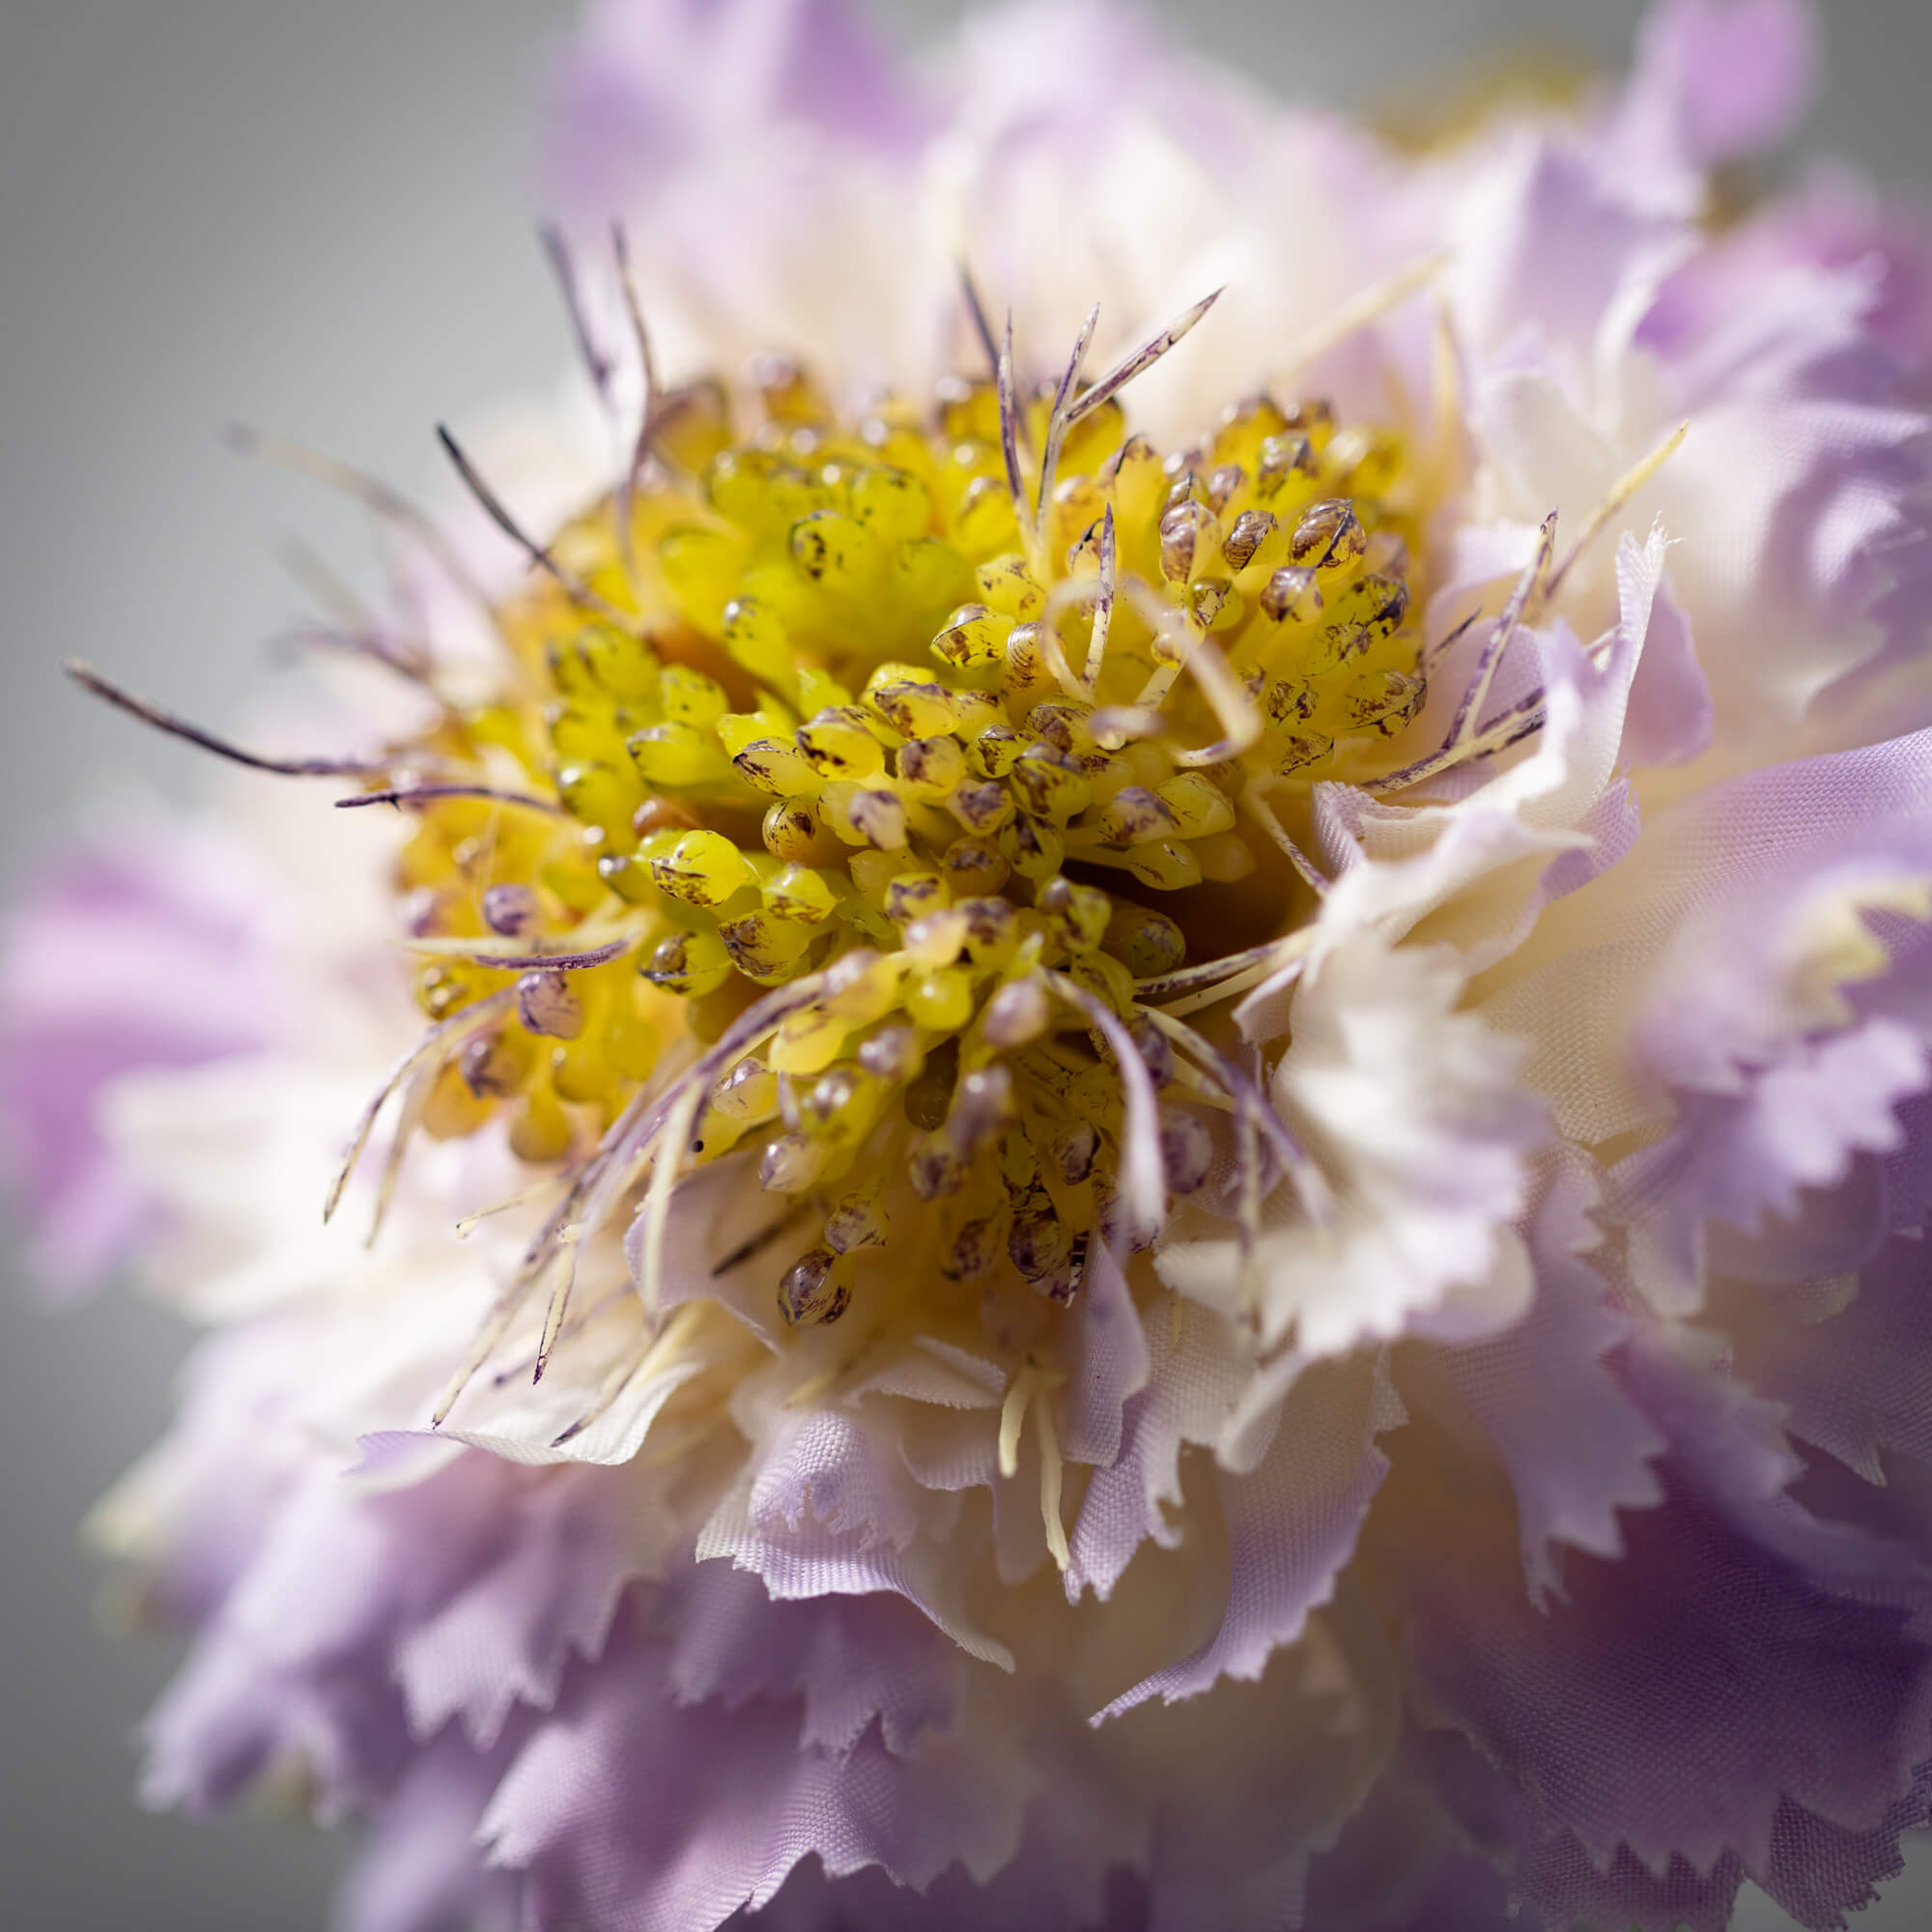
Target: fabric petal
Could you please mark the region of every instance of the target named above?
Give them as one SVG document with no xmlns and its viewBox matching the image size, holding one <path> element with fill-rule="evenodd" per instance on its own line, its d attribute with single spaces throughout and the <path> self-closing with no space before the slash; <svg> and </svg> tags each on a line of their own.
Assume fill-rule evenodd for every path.
<svg viewBox="0 0 1932 1932">
<path fill-rule="evenodd" d="M 1221 1677 L 1258 1680 L 1273 1651 L 1299 1638 L 1311 1611 L 1332 1599 L 1338 1573 L 1351 1556 L 1362 1522 L 1388 1465 L 1374 1438 L 1407 1419 L 1380 1366 L 1359 1362 L 1315 1364 L 1282 1405 L 1273 1443 L 1258 1467 L 1243 1475 L 1221 1474 L 1220 1489 L 1231 1560 L 1226 1610 L 1218 1633 L 1201 1651 L 1153 1674 L 1114 1700 L 1099 1716 L 1114 1719 L 1157 1694 L 1169 1704 L 1202 1694 Z"/>
<path fill-rule="evenodd" d="M 1528 1237 L 1537 1287 L 1524 1319 L 1494 1338 L 1406 1353 L 1398 1365 L 1398 1384 L 1416 1402 L 1452 1428 L 1474 1426 L 1502 1457 L 1515 1493 L 1522 1566 L 1532 1599 L 1540 1603 L 1561 1590 L 1561 1546 L 1615 1560 L 1624 1552 L 1619 1512 L 1655 1506 L 1662 1496 L 1651 1464 L 1664 1442 L 1618 1383 L 1609 1360 L 1632 1331 L 1609 1300 L 1607 1285 L 1586 1259 L 1604 1238 L 1587 1217 L 1601 1193 L 1589 1170 L 1575 1156 L 1543 1176 Z"/>
</svg>

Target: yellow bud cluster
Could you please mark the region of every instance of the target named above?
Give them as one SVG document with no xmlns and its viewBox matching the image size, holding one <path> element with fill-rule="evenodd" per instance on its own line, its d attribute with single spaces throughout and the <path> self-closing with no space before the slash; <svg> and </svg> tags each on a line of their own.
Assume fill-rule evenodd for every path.
<svg viewBox="0 0 1932 1932">
<path fill-rule="evenodd" d="M 1010 486 L 995 385 L 949 382 L 928 417 L 893 404 L 845 426 L 800 371 L 773 364 L 753 385 L 763 423 L 734 440 L 730 391 L 700 384 L 665 413 L 644 476 L 561 533 L 553 551 L 585 589 L 546 582 L 499 613 L 528 676 L 495 702 L 442 722 L 437 742 L 499 795 L 428 802 L 400 863 L 412 934 L 433 955 L 417 982 L 424 1012 L 441 1023 L 510 988 L 437 1076 L 421 1115 L 432 1133 L 469 1133 L 501 1111 L 525 1159 L 560 1161 L 596 1144 L 678 1030 L 711 1041 L 766 990 L 808 980 L 811 997 L 714 1082 L 696 1130 L 703 1159 L 753 1147 L 766 1189 L 806 1205 L 817 1236 L 774 1277 L 787 1321 L 830 1321 L 852 1300 L 861 1257 L 904 1242 L 935 1281 L 972 1284 L 1003 1269 L 1053 1298 L 1073 1292 L 1083 1246 L 1118 1181 L 1124 1126 L 1121 1081 L 1083 1001 L 1134 1023 L 1137 982 L 1179 968 L 1195 929 L 1217 936 L 1224 895 L 1277 856 L 1243 810 L 1259 792 L 1371 762 L 1422 704 L 1396 440 L 1261 397 L 1231 410 L 1201 445 L 1162 457 L 1108 400 L 1065 425 L 1035 395 L 1010 425 L 1023 488 Z M 1156 1088 L 1174 1078 L 1166 1050 L 1143 1054 Z"/>
</svg>

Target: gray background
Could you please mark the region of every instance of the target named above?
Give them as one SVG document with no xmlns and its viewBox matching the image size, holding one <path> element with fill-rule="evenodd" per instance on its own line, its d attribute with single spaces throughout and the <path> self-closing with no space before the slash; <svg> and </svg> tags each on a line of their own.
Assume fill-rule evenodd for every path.
<svg viewBox="0 0 1932 1932">
<path fill-rule="evenodd" d="M 298 528 L 339 557 L 358 555 L 355 523 L 318 493 L 223 454 L 213 430 L 231 416 L 276 426 L 416 487 L 435 474 L 430 421 L 550 379 L 567 346 L 526 219 L 530 103 L 544 49 L 573 14 L 564 0 L 0 0 L 0 575 L 6 621 L 0 868 L 9 886 L 78 802 L 132 776 L 176 794 L 189 786 L 188 755 L 91 710 L 54 673 L 61 656 L 81 652 L 213 723 L 265 674 L 260 641 L 294 614 L 295 599 L 270 558 L 276 538 Z M 0 1566 L 0 1918 L 8 1926 L 269 1932 L 321 1926 L 339 1848 L 258 1817 L 194 1828 L 135 1809 L 128 1733 L 171 1666 L 163 1647 L 110 1643 L 91 1620 L 97 1576 L 73 1539 L 83 1510 L 163 1427 L 184 1336 L 165 1319 L 120 1294 L 52 1317 L 31 1303 L 9 1246 L 0 1302 L 0 1471 L 7 1552 Z M 1183 33 L 1278 89 L 1361 100 L 1393 78 L 1453 71 L 1526 26 L 1620 59 L 1641 7 L 1632 0 L 1353 0 L 1344 8 L 1245 0 L 1168 0 Z M 1932 30 L 1926 0 L 1842 0 L 1829 9 L 1831 72 L 1816 137 L 1887 181 L 1932 187 L 1923 89 Z M 911 39 L 958 13 L 951 0 L 879 7 Z M 1924 1920 L 1906 1884 L 1865 1923 L 1900 1928 Z M 1759 1903 L 1746 1920 L 1759 1932 L 1782 1921 Z"/>
</svg>

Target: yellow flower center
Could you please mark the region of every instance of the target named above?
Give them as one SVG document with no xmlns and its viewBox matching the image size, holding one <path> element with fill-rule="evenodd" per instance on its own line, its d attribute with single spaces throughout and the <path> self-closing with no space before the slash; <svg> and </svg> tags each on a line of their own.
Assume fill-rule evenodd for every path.
<svg viewBox="0 0 1932 1932">
<path fill-rule="evenodd" d="M 1147 1002 L 1184 966 L 1280 935 L 1308 904 L 1281 821 L 1315 778 L 1387 771 L 1387 742 L 1422 702 L 1401 446 L 1392 437 L 1337 425 L 1326 406 L 1236 405 L 1198 446 L 1164 454 L 1128 429 L 1113 396 L 1045 389 L 1004 412 L 994 382 L 949 382 L 929 413 L 890 402 L 857 424 L 840 422 L 804 374 L 775 361 L 734 392 L 710 382 L 681 390 L 657 412 L 642 474 L 566 527 L 548 553 L 557 575 L 497 613 L 526 675 L 488 706 L 450 715 L 416 753 L 427 779 L 468 778 L 499 796 L 427 796 L 401 863 L 426 1010 L 440 1021 L 500 996 L 430 1085 L 422 1116 L 432 1133 L 465 1134 L 506 1108 L 512 1146 L 532 1163 L 589 1153 L 673 1051 L 685 1068 L 770 989 L 800 983 L 810 994 L 715 1070 L 693 1116 L 690 1160 L 752 1146 L 796 1246 L 773 1260 L 781 1310 L 794 1323 L 838 1316 L 868 1253 L 964 1284 L 1007 1270 L 1053 1299 L 1073 1292 L 1087 1235 L 1109 1225 L 1127 1169 L 1121 1053 L 1135 1052 L 1154 1092 L 1200 1100 L 1207 1086 Z M 1208 1175 L 1212 1136 L 1180 1106 L 1162 1112 L 1163 1185 L 1183 1193 Z"/>
</svg>

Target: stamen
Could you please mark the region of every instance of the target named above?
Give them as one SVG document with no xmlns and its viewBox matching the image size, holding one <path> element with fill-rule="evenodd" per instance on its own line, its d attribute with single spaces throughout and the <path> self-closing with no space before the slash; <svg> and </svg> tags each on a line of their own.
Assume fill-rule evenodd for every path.
<svg viewBox="0 0 1932 1932">
<path fill-rule="evenodd" d="M 638 430 L 626 468 L 613 497 L 619 559 L 634 589 L 639 584 L 633 513 L 638 482 L 649 459 L 658 419 L 661 388 L 654 350 L 632 271 L 626 230 L 620 221 L 611 222 L 612 248 L 620 288 L 633 332 L 639 362 L 641 390 Z"/>
<path fill-rule="evenodd" d="M 685 1348 L 703 1318 L 704 1303 L 693 1302 L 680 1305 L 661 1331 L 652 1335 L 609 1373 L 590 1407 L 552 1441 L 552 1448 L 563 1448 L 607 1413 L 633 1380 L 648 1367 L 661 1367 Z"/>
<path fill-rule="evenodd" d="M 1680 447 L 1690 433 L 1690 423 L 1687 420 L 1621 476 L 1604 500 L 1592 514 L 1572 547 L 1548 577 L 1540 598 L 1545 607 L 1554 602 L 1568 575 L 1579 557 Z"/>
<path fill-rule="evenodd" d="M 965 305 L 977 338 L 984 353 L 988 374 L 996 379 L 1001 357 L 999 346 L 996 340 L 985 309 L 967 263 L 962 258 L 957 265 L 957 271 Z"/>
<path fill-rule="evenodd" d="M 1374 285 L 1344 304 L 1333 316 L 1309 331 L 1292 346 L 1278 366 L 1282 376 L 1294 374 L 1343 343 L 1359 330 L 1385 316 L 1437 277 L 1452 260 L 1452 250 L 1442 250 Z"/>
<path fill-rule="evenodd" d="M 461 959 L 493 970 L 563 972 L 600 967 L 637 949 L 644 935 L 636 930 L 589 948 L 574 950 L 495 951 L 473 939 L 419 938 L 407 942 L 410 952 Z"/>
<path fill-rule="evenodd" d="M 712 1266 L 711 1277 L 716 1279 L 731 1272 L 774 1243 L 804 1218 L 808 1211 L 808 1204 L 801 1203 L 790 1211 L 778 1217 L 742 1242 Z"/>
<path fill-rule="evenodd" d="M 438 424 L 436 434 L 459 474 L 485 512 L 501 532 L 526 553 L 531 563 L 552 578 L 575 605 L 595 611 L 626 632 L 635 631 L 636 620 L 611 603 L 574 572 L 557 561 L 547 548 L 533 539 L 520 526 L 481 477 L 445 425 Z"/>
<path fill-rule="evenodd" d="M 1062 972 L 1049 972 L 1047 981 L 1062 998 L 1079 1010 L 1103 1037 L 1114 1057 L 1121 1079 L 1126 1107 L 1121 1183 L 1126 1204 L 1128 1236 L 1139 1245 L 1151 1244 L 1165 1218 L 1165 1196 L 1155 1093 L 1144 1064 L 1123 1023 L 1102 1002 Z"/>
<path fill-rule="evenodd" d="M 1236 975 L 1250 966 L 1271 960 L 1279 949 L 1280 941 L 1271 940 L 1245 950 L 1164 974 L 1135 980 L 1136 997 L 1142 1002 L 1150 1004 L 1217 983 Z"/>
<path fill-rule="evenodd" d="M 1334 1216 L 1334 1201 L 1324 1176 L 1283 1122 L 1264 1091 L 1204 1037 L 1176 1018 L 1172 1009 L 1136 1008 L 1147 1019 L 1182 1046 L 1218 1080 L 1239 1113 L 1249 1116 L 1253 1126 L 1266 1139 L 1294 1183 L 1305 1212 L 1320 1225 L 1327 1225 Z"/>
<path fill-rule="evenodd" d="M 1431 672 L 1480 620 L 1482 614 L 1478 610 L 1434 643 L 1425 648 L 1419 660 L 1421 669 Z"/>
<path fill-rule="evenodd" d="M 356 809 L 381 805 L 419 808 L 438 801 L 458 798 L 481 800 L 533 810 L 555 816 L 569 816 L 561 803 L 485 784 L 459 782 L 439 782 L 394 787 L 353 795 L 334 801 L 337 809 Z"/>
<path fill-rule="evenodd" d="M 561 1330 L 575 1286 L 582 1233 L 578 1240 L 560 1244 L 552 1292 L 548 1301 L 531 1376 L 532 1385 L 541 1381 Z"/>
<path fill-rule="evenodd" d="M 1065 424 L 1067 430 L 1094 412 L 1184 338 L 1213 306 L 1223 289 L 1217 288 L 1200 300 L 1174 323 L 1128 355 L 1078 397 L 1066 410 Z"/>
<path fill-rule="evenodd" d="M 544 967 L 526 973 L 514 989 L 521 1025 L 535 1037 L 573 1041 L 583 1032 L 584 1012 L 582 1001 L 561 972 L 547 963 Z"/>
<path fill-rule="evenodd" d="M 810 1005 L 822 989 L 823 975 L 814 975 L 767 995 L 748 1009 L 708 1052 L 689 1070 L 668 1099 L 668 1158 L 661 1145 L 653 1162 L 649 1186 L 641 1213 L 639 1278 L 645 1306 L 655 1314 L 660 1302 L 663 1249 L 672 1189 L 711 1083 L 723 1067 L 753 1050 L 790 1014 Z"/>
<path fill-rule="evenodd" d="M 630 1283 L 626 1281 L 598 1297 L 587 1307 L 564 1324 L 557 1340 L 570 1339 L 583 1332 L 601 1316 L 630 1299 L 635 1292 Z M 536 1359 L 535 1355 L 527 1355 L 491 1377 L 491 1387 L 500 1388 L 531 1371 Z"/>
<path fill-rule="evenodd" d="M 1503 657 L 1514 639 L 1524 612 L 1552 556 L 1556 521 L 1553 511 L 1543 521 L 1531 558 L 1521 573 L 1477 660 L 1472 678 L 1452 718 L 1449 738 L 1451 746 L 1464 743 L 1479 727 L 1483 708 Z"/>
<path fill-rule="evenodd" d="M 647 327 L 631 265 L 627 232 L 621 220 L 613 220 L 611 227 L 613 257 L 639 360 L 643 399 L 641 414 L 644 422 L 649 423 L 661 386 L 654 347 Z"/>
<path fill-rule="evenodd" d="M 67 675 L 83 689 L 153 727 L 239 765 L 274 775 L 303 777 L 362 777 L 386 770 L 386 761 L 368 761 L 334 758 L 281 759 L 251 753 L 130 692 L 79 660 L 69 660 L 63 668 Z"/>
<path fill-rule="evenodd" d="M 1068 425 L 1066 406 L 1098 319 L 1099 307 L 1097 301 L 1090 310 L 1060 380 L 1049 409 L 1040 474 L 1036 501 L 1034 549 L 1037 554 L 1044 555 L 1057 467 Z"/>
<path fill-rule="evenodd" d="M 1503 655 L 1512 641 L 1552 554 L 1556 518 L 1553 512 L 1541 525 L 1537 545 L 1504 606 L 1481 652 L 1471 681 L 1454 712 L 1447 740 L 1438 751 L 1392 774 L 1364 781 L 1362 787 L 1378 797 L 1406 789 L 1458 764 L 1506 749 L 1504 741 L 1495 735 L 1499 720 L 1478 731 L 1481 711 Z M 1503 733 L 1510 745 L 1528 732 Z M 1517 706 L 1505 719 L 1522 715 L 1523 705 Z M 1541 706 L 1541 693 L 1524 703 Z"/>
<path fill-rule="evenodd" d="M 385 626 L 349 584 L 314 549 L 296 538 L 283 538 L 276 546 L 276 557 L 290 577 L 333 617 L 333 625 L 296 625 L 280 633 L 271 641 L 288 647 L 332 649 L 365 657 L 420 685 L 432 685 L 434 667 L 428 646 L 420 643 L 405 643 L 387 635 Z"/>
<path fill-rule="evenodd" d="M 1175 764 L 1186 769 L 1208 767 L 1240 757 L 1260 740 L 1264 729 L 1261 712 L 1231 672 L 1222 652 L 1209 637 L 1197 639 L 1182 664 L 1200 686 L 1223 729 L 1223 737 L 1208 746 L 1175 753 Z"/>
<path fill-rule="evenodd" d="M 1008 488 L 1015 515 L 1023 530 L 1031 526 L 1030 508 L 1021 470 L 1017 441 L 1019 431 L 1014 387 L 1012 316 L 1009 309 L 997 364 L 997 396 L 999 414 L 999 437 Z"/>
<path fill-rule="evenodd" d="M 1040 1509 L 1048 1548 L 1058 1570 L 1064 1577 L 1070 1564 L 1070 1552 L 1061 1513 L 1064 1476 L 1064 1466 L 1050 1395 L 1044 1391 L 1035 1406 L 1040 1462 Z"/>
<path fill-rule="evenodd" d="M 526 1205 L 550 1191 L 556 1183 L 554 1176 L 545 1175 L 536 1181 L 502 1200 L 461 1218 L 455 1223 L 453 1232 L 459 1239 L 466 1239 L 485 1220 Z"/>
<path fill-rule="evenodd" d="M 1305 927 L 1259 950 L 1262 956 L 1231 977 L 1206 988 L 1168 1002 L 1163 1009 L 1170 1017 L 1179 1017 L 1246 992 L 1274 977 L 1277 973 L 1301 962 L 1314 946 L 1315 930 Z"/>
<path fill-rule="evenodd" d="M 1297 874 L 1319 895 L 1325 895 L 1332 884 L 1301 850 L 1262 795 L 1262 781 L 1258 780 L 1250 783 L 1243 793 L 1242 803 L 1291 863 Z"/>
<path fill-rule="evenodd" d="M 1089 689 L 1074 672 L 1066 656 L 1057 626 L 1050 615 L 1037 626 L 1037 648 L 1055 681 L 1065 696 L 1077 702 L 1085 702 L 1090 696 Z"/>
<path fill-rule="evenodd" d="M 430 1428 L 440 1430 L 473 1377 L 501 1340 L 534 1284 L 534 1277 L 522 1271 L 496 1300 L 471 1341 L 471 1347 L 446 1383 L 432 1413 Z"/>
<path fill-rule="evenodd" d="M 420 686 L 432 686 L 431 668 L 426 659 L 413 649 L 395 644 L 375 631 L 347 630 L 310 624 L 290 626 L 272 635 L 268 640 L 270 646 L 290 653 L 304 650 L 326 650 L 369 660 Z"/>
<path fill-rule="evenodd" d="M 1022 404 L 1010 316 L 997 343 L 963 270 L 967 312 L 994 369 L 991 383 L 949 383 L 928 428 L 894 403 L 854 428 L 794 364 L 748 375 L 764 427 L 734 442 L 732 392 L 701 381 L 667 409 L 620 230 L 611 235 L 646 390 L 629 470 L 552 552 L 524 534 L 443 431 L 450 458 L 506 534 L 565 592 L 518 605 L 519 687 L 457 707 L 351 807 L 386 802 L 412 813 L 397 867 L 413 899 L 420 1002 L 450 1026 L 396 1077 L 433 1130 L 459 1132 L 501 1108 L 522 1159 L 570 1165 L 553 1179 L 506 1301 L 544 1294 L 533 1374 L 582 1326 L 573 1304 L 578 1252 L 633 1215 L 639 1292 L 654 1324 L 664 1301 L 668 1216 L 693 1166 L 735 1147 L 782 1203 L 777 1220 L 737 1243 L 717 1268 L 754 1268 L 790 1229 L 799 1236 L 769 1267 L 788 1322 L 825 1322 L 876 1281 L 984 1282 L 974 1293 L 1072 1298 L 1092 1238 L 1141 1248 L 1211 1167 L 1210 1111 L 1233 1116 L 1248 1266 L 1262 1186 L 1296 1160 L 1255 1082 L 1140 1010 L 1157 999 L 1168 1020 L 1277 981 L 1307 954 L 1306 933 L 1185 968 L 1188 938 L 1214 917 L 1197 885 L 1231 886 L 1264 863 L 1265 896 L 1327 885 L 1275 816 L 1267 786 L 1366 766 L 1421 701 L 1406 559 L 1418 520 L 1392 487 L 1406 461 L 1395 439 L 1337 426 L 1326 405 L 1245 401 L 1200 446 L 1167 460 L 1126 430 L 1114 395 L 1199 322 L 1211 297 L 1076 395 L 1097 318 L 1090 313 L 1054 384 Z M 1062 1561 L 1058 1447 L 1042 1405 L 1042 1523 Z M 897 1285 L 850 1323 L 878 1338 L 902 1318 Z M 631 572 L 636 616 L 601 600 L 619 559 Z M 715 676 L 651 640 L 674 635 L 714 653 Z M 694 1003 L 693 1023 L 656 1040 L 669 997 Z M 1045 1374 L 1036 1364 L 1013 1411 L 1010 1450 Z M 941 1205 L 887 1216 L 890 1185 Z M 1176 894 L 1173 919 L 1142 902 L 1147 891 Z M 1121 891 L 1064 877 L 1070 861 Z M 657 548 L 632 570 L 638 530 Z"/>
<path fill-rule="evenodd" d="M 612 366 L 611 359 L 599 349 L 591 333 L 568 243 L 559 227 L 547 221 L 539 226 L 539 239 L 555 276 L 577 347 L 600 401 L 608 412 L 614 408 L 611 384 Z"/>
<path fill-rule="evenodd" d="M 408 1087 L 395 1132 L 384 1158 L 369 1226 L 363 1241 L 365 1251 L 373 1249 L 384 1226 L 398 1183 L 410 1143 L 422 1121 L 430 1092 L 431 1074 L 425 1069 L 414 1076 Z"/>
<path fill-rule="evenodd" d="M 998 1465 L 1003 1479 L 1012 1481 L 1018 1473 L 1018 1451 L 1026 1411 L 1034 1390 L 1034 1373 L 1031 1364 L 1024 1364 L 1015 1372 L 1003 1403 L 998 1438 Z"/>
<path fill-rule="evenodd" d="M 1098 595 L 1093 609 L 1091 639 L 1085 671 L 1086 684 L 1090 692 L 1096 689 L 1104 662 L 1116 595 L 1117 535 L 1113 505 L 1109 501 L 1103 512 L 1098 555 Z"/>
<path fill-rule="evenodd" d="M 277 559 L 296 583 L 322 604 L 345 630 L 372 632 L 380 626 L 376 612 L 313 547 L 298 537 L 283 537 L 274 548 Z"/>
<path fill-rule="evenodd" d="M 354 1169 L 368 1142 L 384 1103 L 404 1080 L 433 1059 L 443 1058 L 508 1009 L 515 998 L 515 988 L 506 988 L 485 997 L 430 1029 L 396 1064 L 359 1120 L 343 1161 L 327 1192 L 323 1216 L 325 1223 L 332 1219 Z"/>
</svg>

